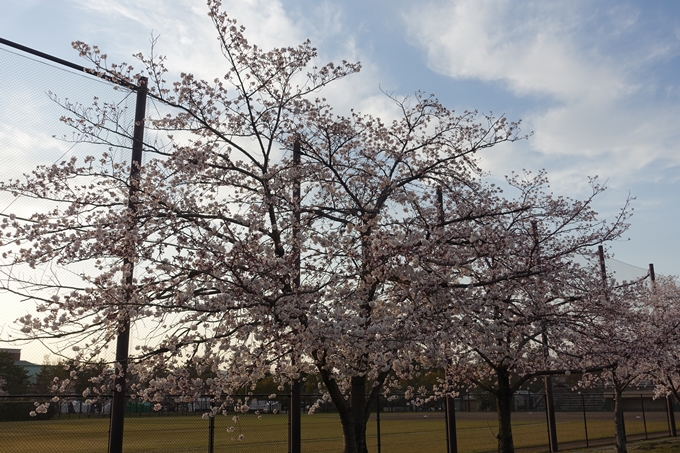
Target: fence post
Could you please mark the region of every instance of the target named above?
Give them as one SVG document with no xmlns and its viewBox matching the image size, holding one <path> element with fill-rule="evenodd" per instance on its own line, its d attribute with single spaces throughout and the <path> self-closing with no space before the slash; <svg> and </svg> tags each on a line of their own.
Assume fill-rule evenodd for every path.
<svg viewBox="0 0 680 453">
<path fill-rule="evenodd" d="M 215 422 L 215 418 L 213 414 L 212 413 L 209 417 L 209 434 L 208 453 L 214 453 L 214 442 Z"/>
<path fill-rule="evenodd" d="M 646 418 L 644 406 L 644 399 L 642 394 L 640 394 L 641 407 L 642 411 L 643 424 L 644 428 L 645 435 L 645 439 L 648 439 L 648 435 L 646 422 Z"/>
<path fill-rule="evenodd" d="M 447 395 L 445 399 L 446 434 L 447 448 L 447 453 L 458 453 L 457 446 L 456 428 L 455 413 L 455 401 L 453 397 Z"/>
<path fill-rule="evenodd" d="M 380 390 L 378 390 L 376 398 L 377 402 L 376 414 L 377 432 L 377 453 L 381 453 L 381 431 L 380 408 Z"/>
<path fill-rule="evenodd" d="M 582 408 L 583 416 L 584 428 L 586 440 L 586 447 L 589 447 L 589 442 L 587 425 L 587 421 L 585 403 L 585 399 L 583 394 L 581 393 Z"/>
<path fill-rule="evenodd" d="M 291 392 L 289 400 L 289 453 L 301 453 L 301 404 L 300 379 L 294 379 L 291 383 Z"/>
<path fill-rule="evenodd" d="M 546 410 L 546 417 L 548 432 L 549 448 L 552 453 L 559 451 L 558 450 L 556 423 L 554 401 L 553 392 L 552 377 L 548 375 L 544 379 Z M 547 337 L 544 331 L 543 335 L 544 351 L 547 356 Z"/>
</svg>

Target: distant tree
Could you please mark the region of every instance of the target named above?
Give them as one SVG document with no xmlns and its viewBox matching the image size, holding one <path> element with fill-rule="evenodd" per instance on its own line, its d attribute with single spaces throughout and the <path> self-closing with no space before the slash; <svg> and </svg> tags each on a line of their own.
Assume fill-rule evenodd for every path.
<svg viewBox="0 0 680 453">
<path fill-rule="evenodd" d="M 660 382 L 659 369 L 655 371 L 650 365 L 663 347 L 659 342 L 662 338 L 654 327 L 654 307 L 650 303 L 648 282 L 643 280 L 618 284 L 611 278 L 604 282 L 599 280 L 600 287 L 606 285 L 599 301 L 593 304 L 599 306 L 599 310 L 590 309 L 589 325 L 584 327 L 583 334 L 577 343 L 574 343 L 573 354 L 582 358 L 587 366 L 601 367 L 602 371 L 595 373 L 585 373 L 582 377 L 581 384 L 587 386 L 599 382 L 612 387 L 614 398 L 614 416 L 617 453 L 627 453 L 627 446 L 624 419 L 623 392 L 628 388 L 652 378 Z"/>
<path fill-rule="evenodd" d="M 12 355 L 9 353 L 4 351 L 0 351 L 0 379 L 3 384 L 0 388 L 0 390 L 7 394 L 11 395 L 26 394 L 29 386 L 29 376 L 28 372 L 25 368 L 15 364 Z"/>
<path fill-rule="evenodd" d="M 30 392 L 32 387 L 30 383 L 28 371 L 23 367 L 15 364 L 12 355 L 6 352 L 0 352 L 0 395 L 9 395 L 9 396 L 26 394 Z M 49 419 L 54 415 L 55 411 L 54 407 L 48 402 L 40 403 L 35 403 L 22 398 L 19 400 L 14 399 L 4 400 L 0 400 L 0 421 L 21 421 L 28 420 L 35 416 L 41 419 Z"/>
<path fill-rule="evenodd" d="M 677 277 L 659 277 L 656 282 L 652 283 L 644 305 L 649 312 L 649 316 L 651 320 L 649 328 L 651 337 L 654 344 L 652 349 L 653 353 L 648 356 L 647 367 L 650 379 L 658 385 L 658 395 L 670 394 L 680 404 L 680 288 L 677 281 Z"/>
<path fill-rule="evenodd" d="M 252 388 L 252 393 L 260 395 L 268 395 L 281 393 L 285 389 L 279 390 L 280 383 L 276 382 L 273 375 L 269 375 L 261 379 L 257 382 L 254 388 Z"/>
<path fill-rule="evenodd" d="M 56 394 L 73 394 L 82 395 L 83 393 L 88 394 L 93 387 L 101 391 L 99 384 L 107 381 L 107 370 L 111 371 L 111 367 L 101 359 L 95 362 L 86 363 L 77 361 L 72 359 L 63 359 L 54 364 L 44 364 L 40 371 L 36 377 L 35 390 L 39 393 L 50 392 Z"/>
<path fill-rule="evenodd" d="M 660 277 L 655 283 L 645 279 L 631 282 L 617 283 L 610 278 L 607 282 L 607 296 L 602 314 L 593 319 L 592 328 L 584 340 L 576 346 L 574 353 L 586 355 L 590 361 L 611 364 L 603 372 L 595 375 L 587 374 L 583 377 L 584 383 L 600 382 L 612 387 L 614 398 L 616 448 L 618 453 L 625 453 L 627 449 L 623 411 L 623 393 L 628 387 L 651 382 L 656 385 L 657 396 L 673 395 L 677 400 L 680 395 L 680 333 L 680 290 L 674 277 Z"/>
<path fill-rule="evenodd" d="M 60 371 L 58 364 L 45 359 L 42 365 L 39 372 L 37 373 L 33 387 L 34 392 L 39 394 L 50 393 L 54 384 L 54 377 L 62 378 L 66 378 L 67 374 L 66 375 L 62 368 Z"/>
</svg>

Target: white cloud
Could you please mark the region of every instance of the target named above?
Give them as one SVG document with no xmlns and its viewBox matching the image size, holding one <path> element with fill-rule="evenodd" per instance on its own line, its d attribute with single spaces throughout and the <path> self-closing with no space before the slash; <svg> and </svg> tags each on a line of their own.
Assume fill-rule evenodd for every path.
<svg viewBox="0 0 680 453">
<path fill-rule="evenodd" d="M 110 55 L 130 61 L 129 55 L 140 51 L 148 55 L 150 34 L 160 35 L 156 52 L 168 56 L 168 67 L 174 72 L 188 72 L 202 78 L 214 79 L 226 70 L 215 28 L 207 14 L 208 10 L 204 2 L 197 3 L 191 0 L 178 0 L 171 2 L 156 0 L 130 1 L 124 0 L 113 2 L 105 0 L 71 0 L 82 9 L 90 26 L 86 28 L 88 36 L 82 39 L 92 40 L 88 44 L 97 44 Z M 272 0 L 224 0 L 222 8 L 247 29 L 246 35 L 250 42 L 266 49 L 299 44 L 304 40 L 299 30 L 289 18 L 280 1 Z M 106 25 L 102 26 L 102 21 L 94 19 L 107 16 Z"/>
<path fill-rule="evenodd" d="M 458 78 L 470 78 L 488 81 L 502 80 L 518 95 L 546 95 L 562 101 L 588 95 L 600 98 L 615 97 L 617 93 L 627 88 L 619 73 L 612 68 L 602 65 L 583 54 L 575 39 L 585 28 L 582 15 L 575 11 L 571 3 L 559 3 L 531 2 L 518 3 L 505 0 L 485 0 L 432 3 L 409 12 L 409 30 L 417 43 L 427 51 L 431 69 Z"/>
<path fill-rule="evenodd" d="M 639 171 L 660 158 L 675 164 L 680 164 L 680 148 L 674 122 L 680 113 L 675 101 L 666 97 L 674 88 L 659 86 L 651 73 L 654 64 L 668 60 L 678 53 L 678 39 L 674 35 L 646 37 L 637 10 L 626 4 L 577 1 L 563 2 L 491 0 L 433 1 L 408 11 L 408 29 L 414 43 L 426 51 L 430 68 L 453 78 L 500 82 L 514 95 L 536 103 L 525 112 L 525 127 L 536 133 L 529 143 L 533 151 L 543 155 L 543 163 L 549 166 L 553 157 L 578 157 L 568 162 L 560 161 L 560 173 L 570 179 L 588 174 L 615 175 L 617 180 L 630 180 L 655 177 Z"/>
<path fill-rule="evenodd" d="M 98 45 L 108 54 L 111 61 L 131 60 L 130 55 L 139 51 L 148 54 L 149 46 L 148 39 L 151 32 L 160 36 L 156 52 L 168 56 L 167 65 L 172 77 L 182 72 L 192 73 L 197 77 L 211 80 L 225 73 L 227 68 L 218 43 L 216 30 L 207 14 L 207 6 L 192 0 L 179 0 L 172 2 L 153 0 L 134 1 L 130 0 L 109 1 L 105 0 L 71 0 L 84 12 L 80 23 L 86 23 L 87 36 L 79 38 Z M 368 60 L 351 29 L 344 7 L 332 2 L 321 2 L 309 10 L 297 11 L 277 0 L 224 0 L 221 8 L 247 28 L 245 34 L 249 42 L 265 49 L 298 45 L 309 38 L 320 54 L 313 64 L 322 65 L 328 62 Z M 327 98 L 339 113 L 347 114 L 351 108 L 384 113 L 385 98 L 378 90 L 380 83 L 377 68 L 367 61 L 360 74 L 352 76 L 323 90 L 320 95 Z M 106 26 L 95 18 L 107 17 Z"/>
</svg>

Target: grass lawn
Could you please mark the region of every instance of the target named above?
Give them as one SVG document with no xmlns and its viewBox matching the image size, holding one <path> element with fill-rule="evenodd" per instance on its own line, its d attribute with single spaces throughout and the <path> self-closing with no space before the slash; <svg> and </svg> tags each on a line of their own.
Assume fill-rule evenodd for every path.
<svg viewBox="0 0 680 453">
<path fill-rule="evenodd" d="M 627 448 L 630 453 L 680 453 L 680 438 L 665 438 L 661 439 L 647 440 L 628 443 Z M 570 450 L 570 453 L 615 453 L 616 449 L 612 446 L 594 448 Z"/>
<path fill-rule="evenodd" d="M 108 418 L 63 418 L 56 420 L 0 423 L 0 450 L 4 453 L 25 453 L 45 451 L 60 451 L 78 453 L 107 452 Z M 126 418 L 124 449 L 126 453 L 177 452 L 207 452 L 209 421 L 197 416 L 167 416 L 147 414 L 141 417 L 134 415 Z M 262 452 L 287 453 L 287 415 L 264 414 L 260 420 L 254 414 L 240 416 L 240 423 L 236 424 L 229 417 L 219 416 L 215 419 L 215 451 L 249 453 Z M 428 452 L 446 451 L 443 413 L 419 412 L 415 413 L 381 413 L 381 446 L 384 453 Z M 496 450 L 496 413 L 478 412 L 457 413 L 457 437 L 459 452 L 490 452 Z M 337 414 L 302 415 L 303 452 L 340 452 L 342 448 L 341 428 Z M 547 447 L 547 435 L 544 412 L 531 413 L 513 413 L 513 431 L 516 447 L 534 451 L 545 451 Z M 586 441 L 582 413 L 557 413 L 558 441 L 567 449 L 570 442 Z M 591 440 L 613 438 L 613 413 L 587 413 L 588 435 Z M 665 414 L 661 412 L 647 412 L 646 419 L 648 432 L 667 432 Z M 644 437 L 644 427 L 641 414 L 626 413 L 626 428 L 629 433 Z M 367 430 L 370 451 L 377 451 L 376 422 L 372 417 Z M 667 451 L 680 452 L 680 444 L 655 442 Z M 243 433 L 243 440 L 237 439 Z"/>
</svg>

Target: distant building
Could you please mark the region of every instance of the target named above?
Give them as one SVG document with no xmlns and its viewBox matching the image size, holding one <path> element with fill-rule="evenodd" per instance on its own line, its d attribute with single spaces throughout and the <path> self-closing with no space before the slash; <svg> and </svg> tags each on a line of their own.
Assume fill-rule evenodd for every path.
<svg viewBox="0 0 680 453">
<path fill-rule="evenodd" d="M 14 361 L 14 365 L 20 366 L 27 370 L 30 384 L 34 384 L 36 381 L 36 377 L 42 369 L 42 365 L 32 363 L 27 361 L 21 360 L 21 349 L 12 349 L 0 348 L 0 352 L 4 352 L 9 353 Z"/>
<path fill-rule="evenodd" d="M 0 352 L 8 353 L 15 362 L 20 360 L 21 349 L 6 349 L 0 348 Z"/>
</svg>

